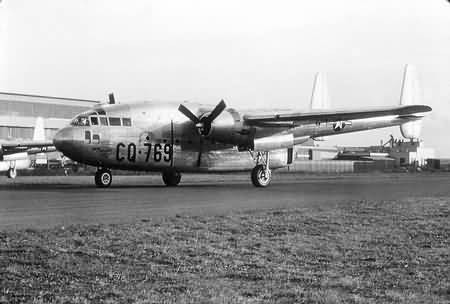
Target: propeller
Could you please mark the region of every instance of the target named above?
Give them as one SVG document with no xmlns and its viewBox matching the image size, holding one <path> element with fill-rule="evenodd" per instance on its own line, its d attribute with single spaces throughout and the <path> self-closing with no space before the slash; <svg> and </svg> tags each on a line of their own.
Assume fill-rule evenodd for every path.
<svg viewBox="0 0 450 304">
<path fill-rule="evenodd" d="M 109 99 L 109 104 L 115 104 L 115 100 L 114 95 L 115 94 L 111 93 L 108 95 Z"/>
<path fill-rule="evenodd" d="M 213 122 L 223 111 L 226 107 L 225 101 L 221 100 L 216 106 L 209 114 L 198 117 L 193 113 L 185 106 L 181 103 L 178 110 L 182 113 L 194 123 L 198 130 L 200 135 L 205 136 L 209 134 Z"/>
</svg>

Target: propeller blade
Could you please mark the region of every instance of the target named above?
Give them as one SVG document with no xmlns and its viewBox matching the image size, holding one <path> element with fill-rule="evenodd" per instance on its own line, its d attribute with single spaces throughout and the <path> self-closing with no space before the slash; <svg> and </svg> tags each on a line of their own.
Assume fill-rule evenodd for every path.
<svg viewBox="0 0 450 304">
<path fill-rule="evenodd" d="M 183 105 L 181 103 L 178 109 L 178 110 L 193 122 L 196 124 L 200 123 L 200 119 L 186 107 Z"/>
<path fill-rule="evenodd" d="M 203 139 L 204 138 L 200 137 L 198 157 L 197 160 L 197 167 L 200 167 L 201 165 L 202 154 L 203 146 Z"/>
<path fill-rule="evenodd" d="M 206 119 L 208 123 L 212 123 L 223 111 L 226 107 L 224 100 L 221 100 L 219 103 L 207 117 Z"/>
<path fill-rule="evenodd" d="M 111 93 L 107 96 L 109 96 L 109 104 L 115 104 L 115 100 L 114 95 L 115 94 Z"/>
</svg>

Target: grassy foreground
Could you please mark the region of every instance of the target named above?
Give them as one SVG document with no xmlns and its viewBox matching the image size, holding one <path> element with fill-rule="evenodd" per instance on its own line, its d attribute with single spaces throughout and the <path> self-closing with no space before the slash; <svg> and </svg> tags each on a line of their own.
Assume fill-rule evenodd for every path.
<svg viewBox="0 0 450 304">
<path fill-rule="evenodd" d="M 450 204 L 447 198 L 424 198 L 393 201 L 355 201 L 333 207 L 247 212 L 207 217 L 180 216 L 157 220 L 144 220 L 135 224 L 75 226 L 50 229 L 0 232 L 0 303 L 91 303 L 261 303 L 423 303 L 450 303 Z"/>
</svg>

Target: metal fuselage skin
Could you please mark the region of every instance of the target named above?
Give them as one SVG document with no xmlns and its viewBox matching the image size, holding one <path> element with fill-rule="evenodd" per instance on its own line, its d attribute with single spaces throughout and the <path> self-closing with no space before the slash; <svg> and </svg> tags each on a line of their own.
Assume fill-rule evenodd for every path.
<svg viewBox="0 0 450 304">
<path fill-rule="evenodd" d="M 75 118 L 86 118 L 88 123 L 80 124 L 74 123 L 62 129 L 55 135 L 54 142 L 56 148 L 69 158 L 84 164 L 100 167 L 116 169 L 151 171 L 207 172 L 246 171 L 254 167 L 255 163 L 249 151 L 254 140 L 279 134 L 292 134 L 297 145 L 312 137 L 317 137 L 398 125 L 406 121 L 394 115 L 367 119 L 359 119 L 343 122 L 312 123 L 291 128 L 281 127 L 258 127 L 245 125 L 243 114 L 229 107 L 215 120 L 211 130 L 213 136 L 201 137 L 194 123 L 178 111 L 179 103 L 165 103 L 143 102 L 133 104 L 105 105 L 100 108 L 82 113 Z M 288 165 L 292 160 L 292 149 L 282 148 L 270 151 L 270 168 L 278 168 Z M 189 108 L 200 115 L 211 109 L 207 106 L 189 103 Z"/>
</svg>

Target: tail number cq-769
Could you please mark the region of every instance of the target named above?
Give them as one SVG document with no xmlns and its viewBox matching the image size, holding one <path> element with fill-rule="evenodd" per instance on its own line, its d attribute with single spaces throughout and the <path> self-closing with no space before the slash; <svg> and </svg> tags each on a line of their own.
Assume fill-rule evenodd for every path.
<svg viewBox="0 0 450 304">
<path fill-rule="evenodd" d="M 144 152 L 145 154 L 145 162 L 148 162 L 153 153 L 153 160 L 156 162 L 162 162 L 160 161 L 169 162 L 172 160 L 172 148 L 171 144 L 163 144 L 157 143 L 153 145 L 150 143 L 143 143 L 146 148 Z M 135 162 L 136 160 L 137 154 L 142 154 L 143 151 L 137 149 L 137 145 L 133 143 L 129 143 L 128 146 L 123 143 L 118 143 L 116 149 L 116 159 L 120 162 L 126 159 L 131 162 Z"/>
</svg>

